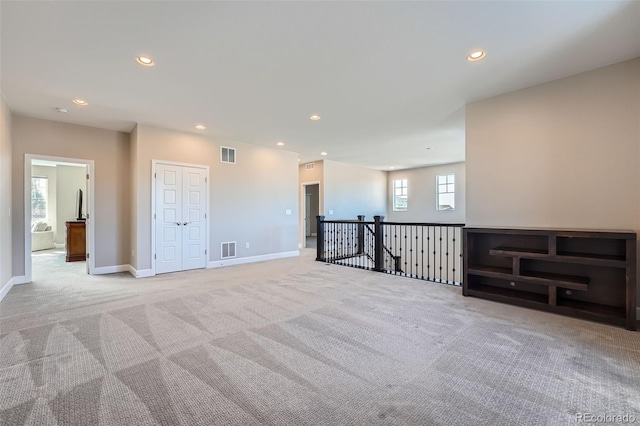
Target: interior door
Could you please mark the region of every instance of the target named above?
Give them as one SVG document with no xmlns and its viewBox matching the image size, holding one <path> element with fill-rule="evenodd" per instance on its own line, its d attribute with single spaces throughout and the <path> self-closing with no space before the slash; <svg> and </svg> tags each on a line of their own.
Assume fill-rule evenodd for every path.
<svg viewBox="0 0 640 426">
<path fill-rule="evenodd" d="M 206 169 L 183 167 L 183 203 L 182 222 L 183 270 L 202 268 L 206 268 Z"/>
<path fill-rule="evenodd" d="M 305 194 L 305 235 L 307 236 L 311 236 L 311 194 Z"/>
<path fill-rule="evenodd" d="M 156 195 L 156 273 L 164 273 L 182 270 L 182 247 L 183 243 L 182 230 L 182 219 L 183 203 L 182 199 L 183 189 L 183 171 L 181 166 L 156 164 Z"/>
</svg>

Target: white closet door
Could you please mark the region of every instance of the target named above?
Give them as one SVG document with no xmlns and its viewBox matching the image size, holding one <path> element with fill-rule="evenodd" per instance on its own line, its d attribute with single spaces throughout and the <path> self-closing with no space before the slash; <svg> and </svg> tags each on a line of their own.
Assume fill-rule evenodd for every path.
<svg viewBox="0 0 640 426">
<path fill-rule="evenodd" d="M 206 169 L 183 167 L 183 209 L 182 218 L 183 258 L 182 270 L 202 268 L 206 268 L 206 220 L 205 216 L 206 210 Z"/>
<path fill-rule="evenodd" d="M 163 164 L 157 164 L 156 169 L 156 267 L 156 273 L 164 273 L 182 270 L 183 242 L 183 190 L 183 167 Z"/>
</svg>

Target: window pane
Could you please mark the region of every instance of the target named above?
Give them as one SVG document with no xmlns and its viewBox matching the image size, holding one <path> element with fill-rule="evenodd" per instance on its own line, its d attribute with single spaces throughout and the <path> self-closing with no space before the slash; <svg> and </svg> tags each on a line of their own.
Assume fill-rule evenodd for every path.
<svg viewBox="0 0 640 426">
<path fill-rule="evenodd" d="M 450 174 L 448 175 L 447 176 L 447 182 L 451 184 L 455 183 L 455 176 L 454 174 Z"/>
<path fill-rule="evenodd" d="M 441 184 L 443 185 L 438 185 L 438 193 L 446 193 L 447 191 L 447 185 L 445 184 Z"/>
<path fill-rule="evenodd" d="M 449 193 L 447 194 L 443 194 L 439 195 L 439 201 L 438 210 L 451 210 L 455 208 L 455 198 L 453 193 Z"/>
<path fill-rule="evenodd" d="M 445 175 L 439 175 L 438 177 L 437 175 L 438 183 L 439 184 L 446 184 L 447 182 L 447 176 Z"/>
<path fill-rule="evenodd" d="M 454 184 L 448 184 L 447 187 L 447 192 L 449 193 L 453 193 L 454 191 Z"/>
<path fill-rule="evenodd" d="M 36 177 L 32 177 L 31 205 L 32 215 L 32 220 L 34 219 L 38 220 L 47 218 L 47 206 L 48 186 L 48 182 L 47 178 Z"/>
</svg>

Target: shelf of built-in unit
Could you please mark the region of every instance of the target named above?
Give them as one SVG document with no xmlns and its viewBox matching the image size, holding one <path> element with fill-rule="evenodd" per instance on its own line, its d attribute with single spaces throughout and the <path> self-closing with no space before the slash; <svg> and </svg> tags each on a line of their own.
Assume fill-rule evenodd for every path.
<svg viewBox="0 0 640 426">
<path fill-rule="evenodd" d="M 624 308 L 562 298 L 558 298 L 555 305 L 548 303 L 548 296 L 544 294 L 522 291 L 514 289 L 497 287 L 489 285 L 475 285 L 467 290 L 467 295 L 504 303 L 556 313 L 581 318 L 610 323 L 623 326 L 626 325 L 626 317 Z"/>
<path fill-rule="evenodd" d="M 518 274 L 513 274 L 509 268 L 482 266 L 471 266 L 468 270 L 469 274 L 520 282 L 525 283 L 536 284 L 548 286 L 553 286 L 583 291 L 588 291 L 589 277 L 542 272 L 529 272 Z"/>
<path fill-rule="evenodd" d="M 490 254 L 495 256 L 516 257 L 528 259 L 539 259 L 547 261 L 591 265 L 606 266 L 610 267 L 625 268 L 627 264 L 625 257 L 621 256 L 598 254 L 593 254 L 566 252 L 559 252 L 555 255 L 549 254 L 547 250 L 524 249 L 509 247 L 497 247 L 489 250 Z"/>
<path fill-rule="evenodd" d="M 474 228 L 467 227 L 463 229 L 464 247 L 464 260 L 463 295 L 475 297 L 588 319 L 623 325 L 630 330 L 636 330 L 636 234 L 631 232 L 579 230 L 539 229 Z"/>
</svg>

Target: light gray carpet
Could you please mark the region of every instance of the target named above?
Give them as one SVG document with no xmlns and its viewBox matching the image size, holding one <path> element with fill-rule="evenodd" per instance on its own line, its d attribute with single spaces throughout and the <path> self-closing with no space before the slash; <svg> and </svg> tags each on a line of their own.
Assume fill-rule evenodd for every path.
<svg viewBox="0 0 640 426">
<path fill-rule="evenodd" d="M 623 329 L 461 296 L 460 288 L 315 262 L 313 250 L 303 250 L 302 257 L 218 269 L 191 271 L 137 280 L 126 274 L 94 277 L 46 258 L 34 284 L 15 286 L 0 304 L 0 424 L 7 425 L 431 425 L 547 425 L 576 424 L 577 413 L 612 415 L 632 414 L 640 422 L 640 335 Z"/>
</svg>

